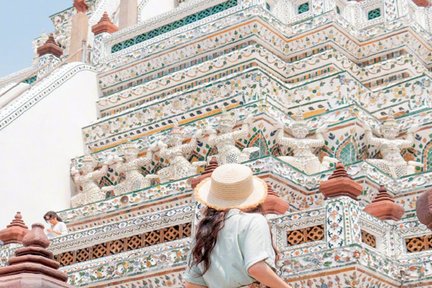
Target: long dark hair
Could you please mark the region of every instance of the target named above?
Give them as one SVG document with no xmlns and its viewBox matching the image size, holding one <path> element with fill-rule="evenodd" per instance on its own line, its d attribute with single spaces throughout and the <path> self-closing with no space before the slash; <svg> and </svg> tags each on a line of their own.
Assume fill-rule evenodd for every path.
<svg viewBox="0 0 432 288">
<path fill-rule="evenodd" d="M 47 211 L 49 212 L 45 213 L 44 217 L 43 215 L 44 220 L 47 220 L 47 218 L 50 219 L 54 217 L 58 220 L 56 221 L 63 222 L 63 220 L 58 216 L 56 212 L 52 211 Z"/>
<path fill-rule="evenodd" d="M 219 232 L 224 226 L 226 213 L 230 210 L 220 211 L 212 208 L 206 207 L 203 212 L 202 218 L 198 225 L 197 230 L 195 237 L 196 242 L 194 247 L 192 250 L 192 265 L 197 265 L 203 263 L 204 267 L 204 271 L 201 271 L 203 275 L 208 270 L 211 264 L 210 255 L 216 244 Z M 261 205 L 259 205 L 252 209 L 243 212 L 254 213 L 260 213 L 262 210 Z"/>
<path fill-rule="evenodd" d="M 203 262 L 204 268 L 203 275 L 209 268 L 211 263 L 210 258 L 211 253 L 216 243 L 219 231 L 224 227 L 225 217 L 227 211 L 219 211 L 212 208 L 206 207 L 203 213 L 203 217 L 199 223 L 195 237 L 196 240 L 195 245 L 192 251 L 192 264 L 197 265 Z"/>
</svg>

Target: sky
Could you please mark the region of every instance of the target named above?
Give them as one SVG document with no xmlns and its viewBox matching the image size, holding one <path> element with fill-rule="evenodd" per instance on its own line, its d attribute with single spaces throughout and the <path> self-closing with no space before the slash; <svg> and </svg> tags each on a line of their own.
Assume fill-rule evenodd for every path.
<svg viewBox="0 0 432 288">
<path fill-rule="evenodd" d="M 2 0 L 0 8 L 0 77 L 4 76 L 30 66 L 32 62 L 33 55 L 32 46 L 32 41 L 43 33 L 50 34 L 48 33 L 55 31 L 49 16 L 72 6 L 73 0 L 16 0 L 8 1 Z"/>
</svg>

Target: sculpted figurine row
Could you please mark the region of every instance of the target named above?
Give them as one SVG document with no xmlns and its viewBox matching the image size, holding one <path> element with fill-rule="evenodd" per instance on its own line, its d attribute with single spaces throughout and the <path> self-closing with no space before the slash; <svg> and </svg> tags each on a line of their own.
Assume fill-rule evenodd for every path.
<svg viewBox="0 0 432 288">
<path fill-rule="evenodd" d="M 79 193 L 71 198 L 73 208 L 88 203 L 105 199 L 106 193 L 111 190 L 116 195 L 141 189 L 151 186 L 151 179 L 158 178 L 163 182 L 180 179 L 197 174 L 197 168 L 206 164 L 206 161 L 189 162 L 188 158 L 197 145 L 199 139 L 203 137 L 203 133 L 200 129 L 193 135 L 188 143 L 183 143 L 185 136 L 178 124 L 174 124 L 166 142 L 159 142 L 151 146 L 148 150 L 145 157 L 139 157 L 139 148 L 135 143 L 129 142 L 122 145 L 118 154 L 108 156 L 105 162 L 99 170 L 93 171 L 99 164 L 92 156 L 88 155 L 83 158 L 81 165 L 72 167 L 71 173 Z M 242 151 L 234 145 L 237 140 L 248 135 L 252 119 L 251 116 L 245 120 L 240 130 L 234 130 L 237 120 L 235 115 L 230 112 L 223 110 L 219 120 L 218 131 L 211 129 L 207 130 L 209 144 L 217 148 L 218 154 L 215 156 L 220 164 L 231 163 L 239 163 L 248 160 L 252 152 L 256 151 L 256 148 L 246 148 Z M 156 175 L 152 174 L 145 176 L 141 175 L 141 167 L 149 165 L 156 151 L 159 156 L 167 161 L 169 165 L 159 170 Z M 100 189 L 97 183 L 99 179 L 107 174 L 108 166 L 125 176 L 116 186 L 110 186 Z"/>
<path fill-rule="evenodd" d="M 400 128 L 391 114 L 381 126 L 379 130 L 374 132 L 382 137 L 376 137 L 368 125 L 364 123 L 365 131 L 365 137 L 366 143 L 376 148 L 382 154 L 382 159 L 367 159 L 366 161 L 375 166 L 392 177 L 396 178 L 415 173 L 417 167 L 422 167 L 423 163 L 411 161 L 405 161 L 400 153 L 402 149 L 411 147 L 414 143 L 414 133 L 418 130 L 418 126 L 415 125 L 408 129 L 406 139 L 397 138 L 400 133 Z M 293 150 L 293 156 L 281 156 L 280 159 L 288 163 L 307 174 L 312 174 L 327 170 L 330 168 L 331 163 L 338 163 L 338 159 L 325 156 L 321 163 L 313 151 L 317 148 L 325 145 L 323 133 L 326 131 L 326 127 L 321 127 L 317 129 L 315 138 L 306 138 L 310 130 L 301 113 L 295 117 L 295 122 L 291 125 L 290 130 L 294 138 L 284 136 L 284 128 L 280 129 L 276 137 L 276 142 L 282 146 L 287 146 Z"/>
<path fill-rule="evenodd" d="M 255 152 L 258 148 L 246 148 L 241 150 L 235 145 L 237 140 L 247 137 L 252 123 L 252 117 L 247 117 L 239 130 L 233 130 L 237 123 L 237 117 L 231 113 L 224 110 L 219 117 L 218 129 L 197 130 L 188 143 L 183 143 L 187 137 L 179 125 L 175 124 L 171 130 L 166 141 L 155 143 L 148 148 L 144 157 L 140 157 L 140 149 L 136 144 L 130 141 L 122 145 L 116 154 L 107 156 L 105 162 L 100 164 L 89 154 L 82 159 L 81 165 L 72 167 L 71 174 L 80 192 L 71 199 L 73 207 L 105 199 L 108 191 L 112 191 L 116 195 L 141 189 L 151 186 L 153 179 L 159 178 L 161 182 L 176 180 L 197 174 L 197 168 L 206 164 L 205 160 L 191 163 L 188 159 L 198 144 L 198 140 L 207 135 L 207 143 L 217 149 L 216 159 L 220 165 L 228 163 L 239 163 L 249 160 L 251 153 Z M 325 156 L 321 162 L 315 151 L 325 145 L 324 138 L 327 127 L 323 126 L 315 130 L 315 136 L 309 137 L 311 128 L 303 118 L 303 113 L 299 110 L 294 117 L 294 121 L 287 127 L 293 137 L 284 136 L 284 128 L 280 128 L 276 135 L 276 143 L 284 147 L 292 148 L 292 156 L 279 156 L 280 159 L 307 174 L 313 174 L 330 169 L 332 163 L 338 163 L 338 159 Z M 383 124 L 378 132 L 383 137 L 375 137 L 370 127 L 365 125 L 366 142 L 380 151 L 383 159 L 367 159 L 368 162 L 395 178 L 414 173 L 416 168 L 423 164 L 416 162 L 406 162 L 401 155 L 401 149 L 409 147 L 413 144 L 416 126 L 409 128 L 406 139 L 397 139 L 400 130 L 393 117 L 389 117 Z M 98 183 L 99 179 L 107 174 L 108 166 L 124 177 L 117 185 L 105 187 L 100 190 Z M 142 168 L 150 164 L 155 154 L 167 161 L 169 165 L 161 169 L 156 174 L 142 175 Z M 98 166 L 102 166 L 99 170 L 94 170 Z"/>
</svg>

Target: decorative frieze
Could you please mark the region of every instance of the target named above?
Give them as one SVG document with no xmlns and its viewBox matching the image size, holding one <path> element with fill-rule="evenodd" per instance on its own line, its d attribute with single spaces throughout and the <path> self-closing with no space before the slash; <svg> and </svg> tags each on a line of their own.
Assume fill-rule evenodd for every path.
<svg viewBox="0 0 432 288">
<path fill-rule="evenodd" d="M 191 236 L 191 223 L 185 223 L 176 225 L 131 236 L 105 242 L 102 242 L 89 247 L 85 247 L 78 250 L 64 252 L 55 255 L 55 259 L 59 262 L 61 266 L 69 266 L 74 264 L 97 259 L 120 253 L 131 251 L 155 245 L 186 238 Z"/>
<path fill-rule="evenodd" d="M 102 286 L 108 282 L 112 282 L 131 277 L 151 275 L 165 271 L 171 271 L 179 268 L 184 269 L 186 264 L 186 258 L 190 248 L 190 238 L 184 238 L 184 239 L 131 251 L 108 256 L 97 260 L 75 264 L 75 265 L 63 267 L 60 270 L 68 273 L 69 278 L 68 282 L 75 287 L 79 287 L 89 285 L 95 286 L 100 284 Z"/>
<path fill-rule="evenodd" d="M 113 45 L 110 52 L 114 53 L 129 47 L 153 38 L 170 31 L 195 22 L 217 13 L 221 12 L 232 7 L 236 6 L 238 2 L 237 0 L 228 0 L 213 7 L 209 8 L 176 21 L 158 28 L 134 37 Z"/>
<path fill-rule="evenodd" d="M 386 43 L 384 45 L 380 45 L 380 47 L 376 47 L 376 42 L 372 41 L 365 45 L 358 47 L 355 43 L 354 39 L 348 40 L 347 34 L 340 34 L 340 30 L 332 28 L 326 28 L 330 31 L 323 31 L 321 30 L 314 35 L 314 37 L 310 38 L 310 33 L 308 33 L 308 41 L 305 40 L 306 34 L 302 37 L 295 37 L 294 40 L 300 43 L 292 43 L 289 46 L 291 51 L 283 51 L 287 54 L 295 53 L 296 49 L 301 47 L 303 51 L 305 45 L 311 44 L 311 48 L 312 47 L 321 42 L 319 38 L 328 36 L 325 36 L 331 34 L 335 36 L 332 40 L 337 41 L 339 46 L 342 45 L 346 51 L 351 51 L 356 54 L 365 55 L 364 57 L 367 57 L 376 53 L 376 49 L 380 49 L 383 53 L 385 49 L 389 49 L 396 46 L 395 41 L 400 41 L 400 44 L 404 46 L 408 44 L 411 48 L 411 42 L 406 42 L 403 40 L 406 35 L 400 35 L 401 32 L 397 32 L 389 39 L 382 40 Z M 255 27 L 259 29 L 253 29 L 245 33 L 258 33 L 259 36 L 267 39 L 268 43 L 274 45 L 278 43 L 279 47 L 278 50 L 282 50 L 284 45 L 282 45 L 284 41 L 277 36 L 276 35 L 274 30 L 270 31 L 267 24 L 265 27 Z M 165 43 L 161 45 L 159 41 L 157 47 L 162 47 L 166 50 L 170 47 L 176 47 L 172 44 L 178 41 L 183 42 L 187 40 L 187 42 L 192 42 L 192 38 L 191 40 L 190 37 L 200 37 L 202 32 L 200 29 L 196 29 L 195 33 L 196 35 L 192 36 L 181 34 L 182 37 L 175 36 L 168 33 L 170 37 L 167 37 L 164 41 L 172 43 Z M 133 57 L 145 57 L 149 50 L 154 53 L 157 48 L 153 49 L 150 49 L 152 43 L 148 43 L 146 40 L 146 45 L 142 47 L 136 47 L 136 49 L 141 50 L 145 47 L 144 53 L 138 53 L 135 51 L 130 51 L 128 54 L 128 59 L 130 59 L 130 53 L 132 53 Z M 200 53 L 198 48 L 197 50 L 193 51 L 189 51 L 189 53 L 185 54 L 177 52 L 178 55 L 184 55 L 182 56 L 192 57 L 191 52 L 196 53 Z M 253 11 L 252 13 L 256 13 L 255 10 L 246 11 L 246 15 L 242 16 L 243 23 L 245 19 L 258 15 L 247 15 L 248 12 Z M 232 16 L 228 16 L 224 18 L 225 27 L 226 23 L 231 21 L 229 17 L 235 18 Z M 413 37 L 413 41 L 420 44 L 421 49 L 428 49 L 420 43 Z M 121 58 L 116 57 L 115 61 L 118 62 L 126 55 L 117 55 Z M 114 62 L 110 61 L 115 59 L 107 59 L 110 66 L 113 68 Z M 220 24 L 218 25 L 216 23 L 212 23 L 207 27 L 219 26 L 217 27 L 222 27 Z M 180 43 L 176 43 L 177 47 L 181 47 Z M 359 49 L 365 51 L 359 53 L 357 52 Z M 262 26 L 259 22 L 254 25 Z M 321 26 L 324 23 L 318 21 Z M 187 31 L 186 33 L 190 34 L 191 32 Z M 355 35 L 359 33 L 354 33 L 351 35 Z M 218 39 L 218 42 L 221 42 L 221 39 Z M 387 42 L 390 45 L 392 46 L 387 46 Z M 249 26 L 251 24 L 246 22 Z M 292 31 L 288 34 L 291 35 Z M 211 32 L 210 30 L 205 32 Z M 218 36 L 219 38 L 224 36 Z M 310 41 L 311 38 L 314 41 Z M 191 50 L 189 46 L 188 50 Z M 371 52 L 365 52 L 369 50 Z M 407 37 L 412 37 L 411 35 Z M 275 40 L 270 40 L 273 38 Z M 217 45 L 221 45 L 221 43 Z M 356 55 L 357 57 L 360 55 Z M 423 54 L 426 55 L 427 53 Z"/>
<path fill-rule="evenodd" d="M 55 254 L 59 254 L 65 251 L 68 251 L 79 248 L 90 247 L 98 243 L 106 243 L 125 237 L 131 237 L 169 226 L 175 225 L 179 225 L 192 220 L 192 205 L 174 208 L 159 212 L 151 213 L 130 219 L 126 219 L 116 223 L 111 223 L 72 233 L 52 239 L 50 249 Z"/>
</svg>

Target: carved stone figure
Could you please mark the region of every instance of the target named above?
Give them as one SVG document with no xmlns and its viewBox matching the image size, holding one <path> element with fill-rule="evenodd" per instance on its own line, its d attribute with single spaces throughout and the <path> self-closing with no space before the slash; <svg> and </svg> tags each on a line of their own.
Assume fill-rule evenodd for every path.
<svg viewBox="0 0 432 288">
<path fill-rule="evenodd" d="M 236 116 L 225 110 L 223 110 L 219 119 L 218 134 L 213 128 L 208 131 L 209 136 L 208 141 L 209 145 L 217 147 L 218 153 L 216 156 L 219 165 L 230 163 L 240 163 L 249 160 L 251 154 L 259 148 L 253 147 L 241 150 L 235 146 L 236 140 L 246 137 L 248 135 L 253 118 L 250 116 L 245 119 L 240 130 L 233 131 L 236 124 Z"/>
<path fill-rule="evenodd" d="M 167 143 L 159 142 L 158 145 L 160 150 L 159 155 L 170 162 L 168 166 L 160 170 L 157 173 L 160 178 L 161 182 L 169 181 L 191 176 L 197 174 L 197 167 L 206 163 L 204 162 L 198 162 L 190 163 L 186 157 L 197 147 L 197 140 L 202 134 L 201 130 L 198 130 L 193 136 L 189 143 L 183 144 L 184 135 L 182 130 L 176 122 L 170 133 Z"/>
<path fill-rule="evenodd" d="M 117 195 L 142 189 L 146 188 L 152 185 L 151 179 L 158 176 L 151 174 L 144 177 L 141 173 L 141 167 L 145 166 L 151 163 L 153 156 L 154 147 L 155 145 L 148 149 L 147 153 L 145 157 L 139 157 L 139 147 L 135 143 L 128 141 L 127 143 L 123 144 L 120 148 L 121 153 L 123 154 L 123 158 L 117 157 L 112 166 L 118 173 L 124 173 L 124 179 L 118 184 L 114 186 L 104 187 L 103 190 L 105 191 L 110 190 L 114 191 L 114 194 Z"/>
<path fill-rule="evenodd" d="M 375 137 L 371 129 L 368 125 L 365 125 L 365 134 L 367 143 L 377 148 L 381 153 L 383 159 L 368 159 L 367 161 L 381 170 L 394 178 L 396 178 L 410 174 L 415 173 L 416 167 L 420 167 L 424 164 L 413 161 L 405 161 L 401 155 L 401 149 L 408 148 L 412 146 L 414 142 L 414 134 L 419 127 L 415 125 L 408 129 L 406 139 L 397 139 L 400 130 L 393 116 L 390 116 L 380 127 L 381 138 Z"/>
<path fill-rule="evenodd" d="M 293 156 L 282 156 L 278 158 L 283 161 L 308 174 L 313 174 L 330 169 L 331 163 L 338 163 L 337 159 L 326 156 L 323 159 L 322 164 L 318 157 L 314 154 L 314 150 L 325 145 L 323 134 L 327 128 L 324 126 L 316 130 L 316 139 L 306 137 L 309 133 L 309 128 L 307 123 L 303 118 L 303 113 L 300 111 L 295 117 L 296 119 L 290 128 L 292 134 L 295 138 L 284 136 L 284 128 L 281 128 L 276 135 L 276 141 L 278 144 L 292 148 L 293 152 Z"/>
<path fill-rule="evenodd" d="M 72 207 L 75 207 L 105 199 L 105 193 L 100 190 L 98 183 L 99 179 L 107 174 L 108 170 L 108 166 L 104 164 L 101 169 L 94 171 L 98 164 L 98 162 L 90 155 L 86 155 L 82 160 L 82 165 L 79 167 L 73 166 L 71 169 L 71 174 L 75 183 L 78 188 L 78 190 L 82 189 L 78 194 L 72 197 L 71 201 Z"/>
</svg>

